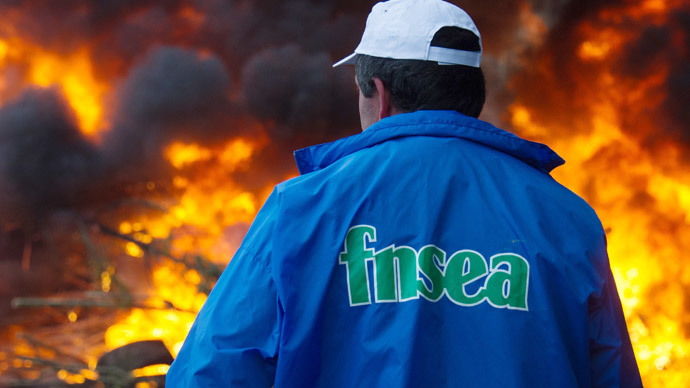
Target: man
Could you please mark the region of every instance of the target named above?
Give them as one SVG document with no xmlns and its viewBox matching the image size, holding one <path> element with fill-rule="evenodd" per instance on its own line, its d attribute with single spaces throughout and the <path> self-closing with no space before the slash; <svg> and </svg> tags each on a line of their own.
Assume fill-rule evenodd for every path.
<svg viewBox="0 0 690 388">
<path fill-rule="evenodd" d="M 204 387 L 511 387 L 640 387 L 641 383 L 607 257 L 604 232 L 593 210 L 585 202 L 553 180 L 547 173 L 564 161 L 546 146 L 521 139 L 477 119 L 484 102 L 484 80 L 480 69 L 481 43 L 479 32 L 465 11 L 439 0 L 393 0 L 375 5 L 356 53 L 335 65 L 355 63 L 363 133 L 336 141 L 295 152 L 301 176 L 277 185 L 251 227 L 243 243 L 206 302 L 168 374 L 167 386 Z"/>
</svg>

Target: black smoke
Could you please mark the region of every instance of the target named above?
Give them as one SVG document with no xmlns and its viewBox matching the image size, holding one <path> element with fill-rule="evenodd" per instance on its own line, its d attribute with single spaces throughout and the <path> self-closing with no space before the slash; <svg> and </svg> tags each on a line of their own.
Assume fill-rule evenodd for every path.
<svg viewBox="0 0 690 388">
<path fill-rule="evenodd" d="M 242 134 L 242 128 L 233 127 L 231 118 L 238 113 L 230 100 L 233 93 L 232 82 L 222 62 L 215 55 L 203 56 L 194 51 L 173 47 L 158 47 L 149 52 L 141 63 L 134 66 L 127 78 L 121 82 L 118 92 L 118 100 L 113 119 L 113 127 L 104 138 L 104 152 L 113 168 L 144 170 L 158 166 L 163 162 L 163 149 L 174 140 L 205 143 Z"/>
<path fill-rule="evenodd" d="M 690 110 L 687 106 L 687 102 L 690 101 L 690 5 L 686 9 L 674 13 L 671 36 L 677 40 L 677 47 L 670 49 L 673 62 L 670 73 L 664 85 L 667 92 L 664 100 L 661 105 L 664 119 L 665 132 L 670 133 L 675 137 L 680 139 L 686 144 L 690 145 Z"/>
<path fill-rule="evenodd" d="M 0 108 L 0 199 L 0 214 L 6 220 L 31 222 L 46 216 L 53 210 L 73 207 L 81 203 L 87 195 L 91 181 L 95 179 L 101 164 L 97 149 L 82 137 L 66 103 L 55 89 L 29 89 L 16 100 Z"/>
<path fill-rule="evenodd" d="M 74 214 L 84 209 L 84 204 L 95 203 L 104 198 L 92 183 L 102 181 L 103 165 L 100 154 L 94 145 L 83 138 L 76 125 L 76 121 L 61 94 L 56 89 L 28 89 L 16 100 L 0 107 L 0 317 L 8 317 L 11 299 L 18 296 L 54 293 L 63 289 L 75 279 L 83 284 L 80 271 L 78 255 L 81 245 L 74 247 Z"/>
<path fill-rule="evenodd" d="M 598 77 L 603 74 L 612 74 L 618 83 L 610 88 L 630 89 L 639 85 L 642 79 L 664 75 L 664 81 L 647 87 L 643 96 L 621 96 L 614 102 L 620 109 L 620 126 L 626 134 L 653 152 L 669 142 L 680 143 L 685 147 L 690 146 L 690 129 L 687 110 L 684 106 L 690 92 L 689 43 L 690 5 L 680 5 L 668 14 L 655 17 L 637 17 L 627 9 L 640 5 L 633 2 L 617 0 L 573 2 L 567 5 L 548 33 L 544 44 L 527 53 L 533 58 L 529 65 L 512 77 L 511 86 L 521 104 L 531 108 L 535 121 L 545 123 L 568 123 L 560 127 L 572 127 L 584 130 L 591 126 L 590 120 L 602 103 L 597 101 L 594 96 L 605 94 L 607 90 L 601 90 Z M 579 57 L 578 52 L 583 40 L 582 30 L 586 27 L 601 31 L 612 29 L 625 37 L 624 44 L 619 48 L 612 42 L 616 57 L 612 60 L 588 61 Z M 656 96 L 663 96 L 660 104 Z M 601 15 L 619 15 L 614 17 Z"/>
<path fill-rule="evenodd" d="M 667 26 L 658 26 L 654 25 L 644 29 L 637 39 L 626 47 L 624 55 L 620 59 L 617 65 L 621 72 L 631 77 L 646 77 L 659 68 L 660 62 L 667 60 L 666 55 L 671 45 L 674 44 L 670 41 L 671 33 L 671 27 Z"/>
<path fill-rule="evenodd" d="M 271 128 L 271 138 L 291 143 L 300 142 L 296 138 L 308 140 L 324 140 L 352 133 L 358 122 L 352 112 L 356 102 L 351 72 L 331 68 L 332 62 L 326 52 L 310 56 L 294 44 L 270 49 L 260 52 L 248 60 L 242 73 L 242 91 L 249 112 L 256 117 L 276 123 Z"/>
</svg>

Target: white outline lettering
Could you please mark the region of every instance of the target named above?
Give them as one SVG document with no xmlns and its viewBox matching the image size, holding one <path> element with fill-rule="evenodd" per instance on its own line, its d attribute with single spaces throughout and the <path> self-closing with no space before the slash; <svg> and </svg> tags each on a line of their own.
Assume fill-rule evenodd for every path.
<svg viewBox="0 0 690 388">
<path fill-rule="evenodd" d="M 496 254 L 490 257 L 489 264 L 481 253 L 468 249 L 459 250 L 448 256 L 445 250 L 433 244 L 426 244 L 418 250 L 406 245 L 398 246 L 391 244 L 382 249 L 378 250 L 367 245 L 376 242 L 377 232 L 376 227 L 365 224 L 359 224 L 349 228 L 343 243 L 343 250 L 339 255 L 338 263 L 345 266 L 346 272 L 349 304 L 352 307 L 372 304 L 369 270 L 369 261 L 373 262 L 375 303 L 397 303 L 420 299 L 420 296 L 430 302 L 437 302 L 446 296 L 448 300 L 457 305 L 467 307 L 476 306 L 486 301 L 491 306 L 495 308 L 523 311 L 529 311 L 528 304 L 529 279 L 530 269 L 529 261 L 519 254 L 508 252 Z M 511 284 L 508 279 L 502 282 L 500 292 L 502 297 L 509 302 L 505 305 L 496 305 L 490 300 L 487 288 L 492 275 L 499 272 L 512 276 L 512 263 L 507 260 L 497 260 L 504 256 L 511 256 L 521 260 L 525 264 L 526 272 L 521 278 L 524 283 L 524 308 L 511 305 L 509 300 Z M 348 260 L 343 260 L 348 254 L 348 237 L 351 231 L 358 228 L 366 228 L 362 235 L 362 253 L 371 255 L 364 258 L 364 270 L 366 277 L 366 284 L 368 302 L 352 303 L 352 286 L 363 286 L 351 284 Z M 468 275 L 471 271 L 471 262 L 469 256 L 462 254 L 470 252 L 477 255 L 484 264 L 484 273 L 463 283 L 460 291 L 465 298 L 472 298 L 482 295 L 475 303 L 468 304 L 459 302 L 452 298 L 448 291 L 445 281 L 449 265 L 463 256 L 461 271 L 462 275 Z M 376 256 L 391 249 L 393 267 L 391 273 L 395 294 L 394 299 L 380 299 L 378 292 L 378 276 Z M 394 252 L 401 249 L 409 249 L 415 256 L 416 284 L 417 290 L 415 296 L 402 299 L 402 269 L 400 259 Z M 441 273 L 441 284 L 435 284 L 429 275 L 421 270 L 420 259 L 424 251 L 432 248 L 439 251 L 432 253 L 431 259 L 433 266 Z M 467 295 L 465 289 L 466 285 L 479 281 L 483 278 L 483 284 L 474 295 Z M 420 283 L 427 293 L 436 293 L 436 287 L 443 287 L 438 298 L 428 298 L 419 287 Z M 426 285 L 425 280 L 431 282 L 431 289 Z M 509 287 L 506 293 L 506 283 Z"/>
</svg>

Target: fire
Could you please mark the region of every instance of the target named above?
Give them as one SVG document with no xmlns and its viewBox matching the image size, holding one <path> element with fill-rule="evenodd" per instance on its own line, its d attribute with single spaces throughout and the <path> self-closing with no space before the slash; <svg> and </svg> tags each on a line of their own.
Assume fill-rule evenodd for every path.
<svg viewBox="0 0 690 388">
<path fill-rule="evenodd" d="M 176 142 L 168 146 L 165 153 L 168 160 L 181 174 L 190 173 L 191 177 L 176 176 L 173 185 L 182 191 L 176 204 L 162 217 L 140 220 L 136 222 L 124 221 L 119 226 L 119 233 L 133 236 L 136 240 L 146 244 L 151 243 L 153 239 L 172 239 L 170 250 L 174 255 L 200 254 L 220 263 L 226 263 L 237 247 L 237 242 L 227 241 L 223 231 L 237 224 L 248 224 L 253 218 L 264 199 L 235 185 L 227 176 L 234 171 L 246 168 L 254 152 L 263 145 L 263 141 L 238 138 L 218 147 L 203 147 L 194 143 L 187 144 Z M 138 340 L 159 339 L 164 341 L 173 354 L 177 354 L 196 315 L 206 298 L 206 294 L 200 291 L 199 287 L 204 275 L 179 263 L 167 260 L 162 262 L 153 270 L 152 279 L 154 290 L 148 304 L 156 309 L 135 308 L 124 318 L 109 328 L 106 333 L 106 347 L 115 348 Z M 129 242 L 125 244 L 125 251 L 131 256 L 139 258 L 145 255 L 137 243 Z"/>
<path fill-rule="evenodd" d="M 75 114 L 78 120 L 80 130 L 86 135 L 94 135 L 99 131 L 105 128 L 103 101 L 104 96 L 108 89 L 107 85 L 96 78 L 93 69 L 91 58 L 87 49 L 83 48 L 67 55 L 49 51 L 14 38 L 10 40 L 0 40 L 0 68 L 9 63 L 18 64 L 26 68 L 26 82 L 43 87 L 58 85 Z M 3 84 L 0 82 L 0 102 L 2 102 Z"/>
<path fill-rule="evenodd" d="M 211 150 L 201 147 L 194 143 L 190 144 L 174 143 L 167 149 L 166 155 L 171 164 L 178 169 L 188 164 L 199 161 L 210 159 L 212 155 Z"/>
<path fill-rule="evenodd" d="M 92 135 L 100 129 L 103 110 L 101 100 L 105 89 L 94 77 L 88 53 L 82 50 L 67 58 L 46 52 L 36 52 L 31 59 L 30 81 L 35 84 L 46 87 L 56 84 L 60 85 L 66 98 L 78 117 L 80 128 L 86 135 Z"/>
<path fill-rule="evenodd" d="M 684 241 L 690 241 L 690 185 L 690 175 L 682 179 L 671 175 L 633 144 L 622 142 L 618 128 L 595 124 L 595 131 L 585 139 L 579 137 L 559 139 L 550 142 L 567 160 L 566 165 L 556 170 L 553 175 L 586 198 L 598 212 L 606 229 L 610 259 L 641 372 L 648 386 L 659 386 L 663 376 L 652 374 L 653 370 L 666 370 L 666 386 L 678 386 L 667 381 L 683 382 L 687 377 L 686 372 L 689 362 L 685 355 L 690 349 L 690 341 L 682 323 L 689 319 L 682 301 L 683 287 L 690 285 L 690 277 L 680 264 L 684 256 Z M 655 208 L 630 208 L 632 192 L 630 186 L 636 175 L 647 181 L 646 192 Z M 597 152 L 608 147 L 616 147 L 621 155 L 628 155 L 619 166 L 591 166 Z M 670 230 L 668 226 L 654 225 L 653 214 L 667 214 L 682 224 Z M 593 168 L 597 170 L 596 193 L 586 194 L 592 190 L 588 170 Z M 519 109 L 514 112 L 514 123 L 525 123 Z M 534 133 L 533 128 L 524 131 Z"/>
<path fill-rule="evenodd" d="M 196 144 L 173 143 L 166 149 L 166 156 L 171 164 L 183 173 L 185 168 L 200 165 L 192 183 L 189 178 L 178 174 L 173 180 L 173 186 L 183 191 L 177 204 L 173 206 L 169 212 L 161 218 L 147 221 L 146 229 L 151 237 L 164 238 L 170 235 L 171 231 L 184 225 L 201 229 L 207 233 L 207 238 L 182 236 L 174 241 L 174 247 L 179 253 L 200 249 L 219 262 L 227 261 L 227 257 L 212 253 L 224 228 L 239 223 L 250 223 L 256 213 L 261 202 L 254 194 L 235 185 L 228 177 L 232 172 L 245 168 L 255 149 L 262 147 L 265 140 L 257 140 L 253 142 L 240 138 L 232 141 L 216 149 L 202 147 Z"/>
<path fill-rule="evenodd" d="M 553 79 L 568 75 L 578 97 L 565 100 L 582 111 L 578 119 L 564 118 L 549 108 L 522 98 L 530 90 L 515 90 L 516 100 L 508 109 L 507 118 L 519 135 L 548 144 L 567 160 L 566 165 L 555 170 L 554 177 L 586 199 L 597 211 L 607 232 L 612 267 L 645 387 L 685 386 L 690 368 L 690 316 L 686 294 L 690 286 L 690 269 L 683 265 L 690 241 L 690 173 L 683 167 L 684 147 L 669 141 L 655 143 L 654 150 L 644 144 L 645 134 L 656 133 L 654 110 L 663 103 L 670 69 L 664 58 L 654 65 L 654 70 L 641 76 L 624 76 L 613 66 L 642 33 L 642 28 L 666 26 L 675 10 L 685 10 L 687 0 L 620 1 L 614 6 L 593 7 L 599 11 L 577 22 L 571 60 L 564 64 L 579 70 L 571 76 L 554 70 Z M 137 288 L 137 308 L 125 310 L 105 334 L 105 348 L 83 349 L 89 369 L 57 371 L 59 379 L 73 384 L 96 378 L 96 361 L 103 352 L 138 340 L 159 339 L 176 355 L 211 286 L 202 268 L 190 267 L 183 259 L 205 257 L 222 268 L 232 257 L 249 225 L 273 186 L 255 188 L 235 178 L 254 171 L 257 154 L 269 143 L 265 128 L 257 127 L 214 144 L 191 140 L 172 140 L 161 130 L 164 145 L 163 154 L 173 175 L 140 183 L 158 210 L 134 215 L 118 215 L 106 220 L 123 239 L 118 253 L 130 262 L 151 264 L 150 283 Z M 53 88 L 60 92 L 71 109 L 82 134 L 98 143 L 106 131 L 113 130 L 107 101 L 117 100 L 116 80 L 124 79 L 156 45 L 182 46 L 202 59 L 213 58 L 229 75 L 231 87 L 218 91 L 214 98 L 242 99 L 241 72 L 256 52 L 223 52 L 221 47 L 235 48 L 233 39 L 223 44 L 208 41 L 254 29 L 238 24 L 226 31 L 205 6 L 191 3 L 157 9 L 153 12 L 143 4 L 111 21 L 128 25 L 120 30 L 105 23 L 97 44 L 141 33 L 142 53 L 108 57 L 111 61 L 98 63 L 93 50 L 97 42 L 66 36 L 63 49 L 42 45 L 19 33 L 21 25 L 36 20 L 19 18 L 39 4 L 27 1 L 25 7 L 9 13 L 0 29 L 0 106 L 17 97 L 23 90 L 34 87 Z M 549 24 L 524 6 L 519 17 L 530 44 L 541 45 Z M 98 269 L 94 288 L 111 295 L 119 291 L 117 266 L 106 265 Z M 0 352 L 0 375 L 12 368 L 31 368 L 31 362 Z M 54 358 L 58 357 L 20 344 L 15 350 L 15 356 Z M 63 312 L 68 325 L 78 325 L 85 317 L 84 310 L 70 308 Z M 135 371 L 137 376 L 164 373 L 166 366 L 156 365 Z M 687 36 L 670 34 L 668 38 L 682 52 Z M 235 13 L 254 21 L 253 6 L 245 5 Z M 276 41 L 266 40 L 266 45 L 279 45 L 292 38 L 289 34 Z M 556 96 L 564 92 L 555 85 L 549 92 Z M 147 29 L 167 17 L 167 24 Z M 225 9 L 224 2 L 216 2 L 217 10 Z M 267 36 L 256 36 L 259 47 Z M 548 64 L 536 63 L 538 68 L 548 68 Z"/>
<path fill-rule="evenodd" d="M 9 46 L 7 42 L 2 40 L 0 40 L 0 64 L 2 64 L 5 60 L 9 51 Z"/>
<path fill-rule="evenodd" d="M 201 278 L 198 273 L 186 269 L 181 265 L 168 264 L 155 268 L 153 275 L 153 281 L 156 293 L 149 301 L 150 306 L 157 306 L 159 309 L 148 309 L 136 308 L 131 311 L 127 317 L 108 328 L 105 335 L 106 345 L 110 350 L 126 344 L 140 340 L 161 339 L 172 352 L 173 354 L 177 354 L 198 312 L 206 299 L 206 295 L 199 292 L 198 287 Z M 174 302 L 175 310 L 167 309 Z"/>
<path fill-rule="evenodd" d="M 579 56 L 583 59 L 601 59 L 605 58 L 611 49 L 611 43 L 606 40 L 600 40 L 598 41 L 589 41 L 583 42 L 580 47 Z"/>
<path fill-rule="evenodd" d="M 666 10 L 667 10 L 667 5 L 668 1 L 664 0 L 645 0 L 642 5 L 642 7 L 645 11 L 650 12 L 662 12 Z"/>
<path fill-rule="evenodd" d="M 527 137 L 547 143 L 566 159 L 567 163 L 554 171 L 554 177 L 586 199 L 597 211 L 607 232 L 608 249 L 613 271 L 644 384 L 649 387 L 684 386 L 688 381 L 690 337 L 686 327 L 690 319 L 684 297 L 690 284 L 690 272 L 683 265 L 690 235 L 690 173 L 682 167 L 682 149 L 669 141 L 653 150 L 646 148 L 624 125 L 635 125 L 635 134 L 653 133 L 657 129 L 654 123 L 641 120 L 631 123 L 626 120 L 626 112 L 658 107 L 663 100 L 664 83 L 669 72 L 667 65 L 659 63 L 649 76 L 632 80 L 609 70 L 613 63 L 622 56 L 621 50 L 638 36 L 625 28 L 625 17 L 662 24 L 667 11 L 680 4 L 672 1 L 650 0 L 624 11 L 600 13 L 598 21 L 583 23 L 578 29 L 581 40 L 576 54 L 583 66 L 595 61 L 602 70 L 595 74 L 583 75 L 577 86 L 589 93 L 582 98 L 589 101 L 587 118 L 576 122 L 565 122 L 539 113 L 543 107 L 516 102 L 510 109 L 510 119 L 517 132 Z"/>
</svg>

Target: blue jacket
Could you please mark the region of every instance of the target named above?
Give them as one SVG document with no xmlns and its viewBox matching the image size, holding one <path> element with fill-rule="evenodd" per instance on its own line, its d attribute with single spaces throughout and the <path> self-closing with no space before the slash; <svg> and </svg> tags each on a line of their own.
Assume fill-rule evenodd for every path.
<svg viewBox="0 0 690 388">
<path fill-rule="evenodd" d="M 244 241 L 206 301 L 167 377 L 167 387 L 554 387 L 640 387 L 641 383 L 607 256 L 605 236 L 596 214 L 584 201 L 552 179 L 548 173 L 564 161 L 545 145 L 530 142 L 476 119 L 448 111 L 422 111 L 385 118 L 360 134 L 295 152 L 301 176 L 277 185 L 252 225 Z"/>
</svg>

